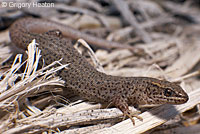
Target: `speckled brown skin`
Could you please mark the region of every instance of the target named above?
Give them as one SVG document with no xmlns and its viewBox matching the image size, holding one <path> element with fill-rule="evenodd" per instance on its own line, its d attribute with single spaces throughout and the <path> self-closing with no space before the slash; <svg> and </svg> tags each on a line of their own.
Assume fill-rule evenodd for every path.
<svg viewBox="0 0 200 134">
<path fill-rule="evenodd" d="M 68 39 L 59 37 L 59 31 L 55 31 L 47 32 L 47 31 L 55 29 L 60 29 L 60 24 L 57 28 L 53 22 L 54 27 L 52 29 L 50 21 L 28 18 L 16 21 L 10 28 L 10 35 L 11 39 L 17 46 L 23 48 L 27 47 L 22 45 L 30 43 L 34 38 L 39 45 L 38 47 L 42 50 L 42 55 L 47 65 L 53 62 L 62 58 L 61 64 L 65 64 L 70 63 L 69 69 L 64 69 L 57 74 L 65 81 L 65 86 L 72 90 L 81 97 L 93 102 L 97 102 L 107 104 L 112 104 L 119 108 L 124 114 L 129 117 L 134 121 L 131 117 L 135 116 L 137 115 L 132 115 L 131 111 L 128 108 L 129 105 L 158 104 L 163 104 L 167 103 L 172 104 L 180 104 L 184 103 L 188 101 L 188 96 L 180 86 L 174 83 L 169 82 L 164 80 L 159 80 L 154 78 L 144 77 L 122 77 L 107 75 L 98 71 L 86 61 L 86 59 L 79 54 L 74 48 L 71 43 Z M 62 35 L 66 36 L 65 31 L 62 31 Z"/>
</svg>

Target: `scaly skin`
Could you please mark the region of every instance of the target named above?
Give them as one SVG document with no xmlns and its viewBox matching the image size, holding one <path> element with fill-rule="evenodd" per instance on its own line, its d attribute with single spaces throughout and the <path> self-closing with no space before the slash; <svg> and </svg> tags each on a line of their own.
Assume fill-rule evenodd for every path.
<svg viewBox="0 0 200 134">
<path fill-rule="evenodd" d="M 62 35 L 65 37 L 71 37 L 65 26 L 57 23 L 45 20 L 39 19 L 27 18 L 16 21 L 10 28 L 10 35 L 11 39 L 17 46 L 22 48 L 26 48 L 25 44 L 29 44 L 34 38 L 39 45 L 38 47 L 42 50 L 42 55 L 47 65 L 53 62 L 62 58 L 61 64 L 65 64 L 70 63 L 68 70 L 64 69 L 57 73 L 65 82 L 65 86 L 72 90 L 76 94 L 89 101 L 107 104 L 113 104 L 122 111 L 124 115 L 130 117 L 134 124 L 133 116 L 142 119 L 136 115 L 132 114 L 128 107 L 129 105 L 136 106 L 134 105 L 155 104 L 182 104 L 188 101 L 188 96 L 180 86 L 174 83 L 169 82 L 164 80 L 159 80 L 154 78 L 146 77 L 125 77 L 113 76 L 109 75 L 99 72 L 92 66 L 87 62 L 85 58 L 80 55 L 73 47 L 69 39 L 60 37 L 59 31 L 54 31 L 48 32 L 49 30 L 53 30 L 57 29 L 61 31 Z"/>
</svg>

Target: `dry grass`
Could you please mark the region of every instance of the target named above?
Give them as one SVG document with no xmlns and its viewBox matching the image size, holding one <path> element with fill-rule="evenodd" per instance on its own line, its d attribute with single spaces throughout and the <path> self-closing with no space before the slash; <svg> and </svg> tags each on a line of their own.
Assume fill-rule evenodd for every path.
<svg viewBox="0 0 200 134">
<path fill-rule="evenodd" d="M 187 36 L 181 36 L 183 37 L 158 39 L 152 43 L 144 44 L 138 44 L 138 47 L 145 51 L 135 54 L 128 50 L 124 49 L 115 49 L 109 53 L 105 50 L 99 50 L 95 53 L 90 49 L 88 48 L 87 44 L 81 41 L 89 51 L 89 55 L 92 57 L 92 61 L 96 66 L 100 70 L 108 74 L 120 76 L 145 76 L 152 77 L 174 81 L 179 81 L 189 95 L 190 99 L 188 103 L 182 105 L 176 106 L 165 105 L 148 110 L 144 109 L 140 116 L 145 120 L 142 122 L 136 119 L 136 124 L 134 127 L 129 119 L 122 121 L 122 114 L 117 108 L 104 109 L 100 109 L 101 105 L 99 104 L 93 105 L 80 101 L 76 101 L 67 105 L 56 100 L 55 97 L 68 103 L 63 96 L 54 95 L 53 93 L 45 94 L 47 92 L 54 92 L 64 85 L 64 81 L 54 75 L 59 69 L 67 69 L 67 65 L 61 65 L 59 61 L 55 61 L 51 64 L 38 69 L 41 50 L 37 49 L 37 45 L 34 40 L 28 47 L 27 56 L 26 61 L 22 61 L 22 55 L 18 54 L 12 64 L 11 68 L 0 75 L 0 128 L 0 133 L 43 133 L 47 132 L 51 133 L 55 132 L 70 133 L 138 133 L 147 132 L 162 124 L 176 124 L 180 123 L 185 124 L 181 127 L 190 126 L 190 123 L 199 120 L 195 118 L 190 119 L 187 115 L 181 115 L 181 119 L 175 120 L 176 117 L 188 110 L 198 106 L 200 91 L 200 85 L 198 79 L 193 76 L 199 75 L 199 70 L 193 70 L 200 60 L 200 42 L 199 38 L 187 38 Z M 1 49 L 3 53 L 0 53 L 0 57 L 7 59 L 4 55 L 8 49 L 5 47 Z M 55 100 L 58 105 L 63 107 L 55 107 L 56 105 L 47 103 L 51 100 Z M 39 95 L 44 97 L 33 99 Z M 25 66 L 23 71 L 20 73 L 23 67 L 23 64 Z M 32 97 L 32 102 L 28 99 Z M 66 89 L 61 89 L 65 92 L 66 92 Z M 39 107 L 43 104 L 43 108 Z M 168 120 L 172 119 L 172 123 Z"/>
<path fill-rule="evenodd" d="M 0 28 L 6 30 L 0 32 L 0 43 L 5 45 L 0 45 L 0 64 L 10 58 L 11 53 L 16 53 L 16 49 L 10 49 L 11 45 L 7 45 L 9 41 L 9 33 L 7 29 L 13 20 L 20 18 L 26 14 L 37 16 L 41 18 L 47 18 L 73 27 L 87 33 L 92 33 L 87 37 L 94 35 L 102 39 L 106 39 L 112 42 L 111 44 L 120 43 L 120 48 L 124 48 L 127 44 L 131 45 L 132 51 L 125 49 L 110 49 L 109 51 L 104 49 L 98 49 L 94 53 L 83 40 L 79 40 L 88 50 L 91 59 L 88 60 L 99 70 L 108 74 L 119 76 L 145 76 L 168 80 L 174 82 L 179 82 L 182 87 L 189 95 L 189 101 L 182 105 L 164 105 L 150 109 L 151 108 L 141 108 L 142 113 L 139 115 L 144 119 L 143 122 L 136 119 L 136 124 L 134 127 L 129 119 L 123 120 L 122 112 L 118 109 L 114 108 L 100 108 L 101 104 L 90 104 L 81 100 L 76 96 L 69 94 L 67 89 L 63 88 L 64 82 L 60 78 L 55 75 L 57 70 L 64 69 L 68 69 L 66 65 L 61 65 L 59 61 L 54 61 L 51 65 L 41 67 L 41 56 L 41 52 L 34 40 L 28 47 L 27 56 L 18 54 L 15 58 L 11 67 L 5 66 L 0 66 L 0 133 L 6 134 L 23 133 L 67 133 L 71 134 L 84 133 L 115 133 L 119 134 L 124 133 L 183 133 L 199 133 L 200 129 L 199 120 L 200 122 L 200 84 L 199 79 L 200 69 L 200 25 L 199 2 L 195 0 L 178 1 L 176 0 L 168 1 L 164 0 L 158 1 L 137 0 L 101 1 L 90 0 L 90 1 L 77 0 L 72 2 L 66 1 L 55 1 L 55 7 L 46 8 L 31 7 L 33 8 L 24 7 L 20 9 L 16 8 L 0 8 L 1 15 L 0 24 Z M 111 47 L 106 43 L 92 43 L 107 48 Z M 112 14 L 117 10 L 120 14 Z M 25 2 L 30 3 L 28 0 L 22 0 Z M 102 4 L 107 2 L 106 6 Z M 133 107 L 129 107 L 135 110 Z"/>
<path fill-rule="evenodd" d="M 1 87 L 0 103 L 1 113 L 1 123 L 0 127 L 1 133 L 25 133 L 56 132 L 71 133 L 90 133 L 94 131 L 97 133 L 106 133 L 115 132 L 122 133 L 126 132 L 135 133 L 140 133 L 148 130 L 166 122 L 171 118 L 195 106 L 200 100 L 191 98 L 197 98 L 200 90 L 199 89 L 195 90 L 189 86 L 187 86 L 187 80 L 184 80 L 183 86 L 189 94 L 191 100 L 187 103 L 176 107 L 165 105 L 143 113 L 140 116 L 144 118 L 143 122 L 136 120 L 136 124 L 134 127 L 129 119 L 114 125 L 122 119 L 122 114 L 117 108 L 105 109 L 100 109 L 100 104 L 94 105 L 86 103 L 75 102 L 63 107 L 57 109 L 53 105 L 49 105 L 42 110 L 33 105 L 26 99 L 31 96 L 36 96 L 45 91 L 49 91 L 49 88 L 41 88 L 44 87 L 49 87 L 50 85 L 59 86 L 63 86 L 64 82 L 59 78 L 54 76 L 54 73 L 59 70 L 67 67 L 67 65 L 60 65 L 58 60 L 49 65 L 41 69 L 37 70 L 38 63 L 41 56 L 40 51 L 36 46 L 35 40 L 28 47 L 28 52 L 27 50 L 28 58 L 22 63 L 22 55 L 17 55 L 11 68 L 1 75 L 1 79 L 0 83 Z M 158 43 L 153 43 L 147 46 L 143 46 L 147 53 L 149 53 L 153 57 L 151 62 L 148 56 L 143 57 L 131 54 L 128 50 L 117 50 L 107 54 L 101 50 L 102 51 L 96 53 L 97 56 L 104 65 L 106 69 L 106 73 L 117 75 L 133 76 L 130 72 L 136 75 L 150 76 L 170 79 L 173 80 L 172 73 L 177 71 L 177 66 L 184 66 L 186 56 L 191 57 L 189 54 L 180 55 L 173 60 L 168 56 L 172 53 L 177 54 L 187 50 L 180 39 L 178 44 L 172 40 L 168 42 L 159 42 L 162 46 L 156 48 L 158 49 L 153 49 Z M 163 70 L 158 67 L 164 63 L 170 64 L 169 68 L 173 68 L 173 64 L 179 64 L 169 73 L 167 72 L 168 68 Z M 183 82 L 184 74 L 186 73 L 185 68 L 178 68 L 179 72 L 184 72 L 175 77 Z M 189 47 L 191 49 L 198 53 L 199 48 L 198 41 Z M 190 62 L 194 64 L 188 64 L 188 68 L 192 68 L 200 59 L 197 57 Z M 26 66 L 23 73 L 16 73 L 24 63 Z M 153 61 L 159 61 L 160 65 L 155 65 L 150 68 L 147 66 L 152 65 Z M 135 68 L 123 67 L 125 65 L 134 63 Z M 55 64 L 59 64 L 59 66 L 54 67 Z M 194 55 L 197 53 L 192 53 L 190 54 Z M 96 57 L 92 58 L 96 61 Z M 83 125 L 85 127 L 77 127 Z M 165 55 L 162 55 L 164 50 Z M 196 80 L 192 79 L 194 83 Z M 100 63 L 96 63 L 97 66 Z M 49 100 L 45 100 L 44 103 Z M 78 128 L 73 128 L 72 126 L 76 127 Z M 199 86 L 198 84 L 195 89 Z M 183 69 L 183 71 L 179 70 Z M 115 69 L 108 69 L 113 68 Z M 113 70 L 115 71 L 108 71 Z"/>
<path fill-rule="evenodd" d="M 53 85 L 59 86 L 63 86 L 64 82 L 59 78 L 54 76 L 53 74 L 57 71 L 66 67 L 68 66 L 66 65 L 61 65 L 57 67 L 53 67 L 56 63 L 57 65 L 59 61 L 55 61 L 55 62 L 41 69 L 37 70 L 39 60 L 41 56 L 40 54 L 41 50 L 39 50 L 36 46 L 35 40 L 33 40 L 33 42 L 28 45 L 28 52 L 27 50 L 28 58 L 24 61 L 22 63 L 22 55 L 20 54 L 16 55 L 15 59 L 10 69 L 3 73 L 0 77 L 1 78 L 0 85 L 0 104 L 1 114 L 4 114 L 4 116 L 1 120 L 0 130 L 3 132 L 7 130 L 8 126 L 12 127 L 16 125 L 14 121 L 14 120 L 17 121 L 17 119 L 21 118 L 21 119 L 26 117 L 22 111 L 20 111 L 19 106 L 20 108 L 23 102 L 28 107 L 26 108 L 34 107 L 29 104 L 28 105 L 27 97 L 33 96 L 45 91 L 48 91 L 48 88 L 41 88 L 41 87 Z M 20 70 L 23 65 L 25 65 L 25 69 L 24 69 L 23 73 L 15 73 Z M 35 108 L 30 110 L 30 111 L 34 113 L 38 111 L 42 112 L 39 109 Z"/>
</svg>

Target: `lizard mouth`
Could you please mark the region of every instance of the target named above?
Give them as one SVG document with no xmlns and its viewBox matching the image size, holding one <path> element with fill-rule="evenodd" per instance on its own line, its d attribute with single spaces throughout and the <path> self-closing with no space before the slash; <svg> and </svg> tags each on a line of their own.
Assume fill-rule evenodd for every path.
<svg viewBox="0 0 200 134">
<path fill-rule="evenodd" d="M 158 101 L 159 99 L 162 103 L 163 101 L 163 105 L 165 103 L 170 104 L 181 104 L 186 103 L 189 99 L 189 97 L 187 96 L 183 96 L 181 97 L 173 97 L 167 98 L 169 97 L 162 98 L 164 97 L 158 97 Z"/>
<path fill-rule="evenodd" d="M 159 106 L 163 104 L 175 104 L 176 105 L 185 103 L 190 99 L 187 97 L 182 97 L 177 99 L 176 97 L 171 97 L 170 99 L 168 98 L 159 97 L 156 99 L 151 99 L 147 102 L 149 103 L 144 104 L 140 104 L 139 107 L 141 108 L 146 107 L 144 108 L 148 107 L 152 107 Z"/>
<path fill-rule="evenodd" d="M 181 104 L 186 103 L 189 99 L 188 95 L 187 94 L 182 96 L 176 97 L 178 96 L 168 97 L 164 97 L 160 95 L 152 97 L 148 97 L 150 98 L 148 99 L 146 104 L 149 104 L 147 105 L 151 104 L 155 105 L 166 104 Z"/>
</svg>

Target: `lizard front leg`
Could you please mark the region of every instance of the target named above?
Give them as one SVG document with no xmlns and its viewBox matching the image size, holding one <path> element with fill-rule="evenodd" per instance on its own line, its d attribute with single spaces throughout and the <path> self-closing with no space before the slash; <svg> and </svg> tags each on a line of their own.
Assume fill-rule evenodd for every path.
<svg viewBox="0 0 200 134">
<path fill-rule="evenodd" d="M 134 112 L 130 110 L 129 109 L 127 102 L 127 100 L 121 96 L 115 96 L 112 100 L 112 104 L 115 104 L 113 105 L 120 109 L 125 117 L 128 116 L 126 117 L 130 118 L 134 126 L 135 124 L 135 120 L 132 118 L 135 117 L 140 120 L 141 120 L 142 122 L 143 118 L 137 115 L 141 112 Z"/>
</svg>

